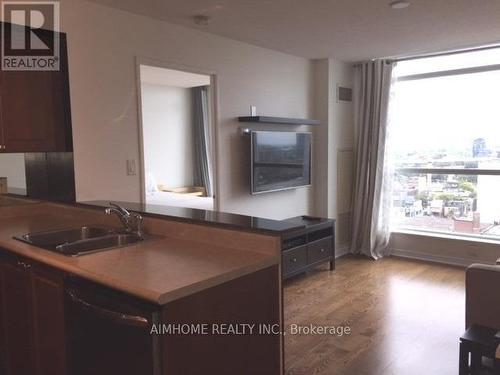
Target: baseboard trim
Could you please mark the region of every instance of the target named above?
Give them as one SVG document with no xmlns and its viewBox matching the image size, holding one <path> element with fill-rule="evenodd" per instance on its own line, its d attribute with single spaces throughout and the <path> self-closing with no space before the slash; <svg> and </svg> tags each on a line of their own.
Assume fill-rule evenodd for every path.
<svg viewBox="0 0 500 375">
<path fill-rule="evenodd" d="M 463 267 L 467 267 L 474 263 L 488 263 L 487 261 L 483 261 L 479 259 L 471 259 L 456 257 L 441 256 L 422 253 L 409 250 L 401 249 L 391 249 L 390 255 L 393 256 L 404 258 L 433 262 L 437 263 L 450 265 Z"/>
<path fill-rule="evenodd" d="M 350 245 L 351 244 L 344 244 L 340 245 L 337 245 L 335 251 L 335 258 L 339 258 L 349 253 Z"/>
</svg>

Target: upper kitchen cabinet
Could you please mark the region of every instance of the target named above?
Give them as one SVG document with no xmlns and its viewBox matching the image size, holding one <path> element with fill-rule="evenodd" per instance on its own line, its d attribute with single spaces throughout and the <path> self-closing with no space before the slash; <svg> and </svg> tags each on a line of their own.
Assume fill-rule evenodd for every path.
<svg viewBox="0 0 500 375">
<path fill-rule="evenodd" d="M 0 74 L 0 152 L 7 153 L 52 152 L 69 152 L 73 150 L 72 139 L 67 52 L 66 34 L 58 34 L 60 43 L 59 70 L 50 71 L 46 70 L 8 70 L 2 67 Z M 51 38 L 52 32 L 38 30 L 36 35 L 44 37 Z M 5 43 L 5 38 L 1 37 L 2 43 Z"/>
</svg>

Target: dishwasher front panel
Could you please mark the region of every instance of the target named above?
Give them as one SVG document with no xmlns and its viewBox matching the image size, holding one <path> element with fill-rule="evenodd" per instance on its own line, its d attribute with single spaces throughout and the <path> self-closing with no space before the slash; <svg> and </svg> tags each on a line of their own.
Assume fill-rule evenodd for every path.
<svg viewBox="0 0 500 375">
<path fill-rule="evenodd" d="M 150 334 L 151 327 L 158 315 L 153 306 L 139 303 L 128 297 L 91 283 L 76 281 L 68 282 L 65 289 L 65 300 L 68 353 L 68 366 L 70 375 L 157 375 L 159 366 L 157 355 L 159 342 L 155 336 Z"/>
</svg>

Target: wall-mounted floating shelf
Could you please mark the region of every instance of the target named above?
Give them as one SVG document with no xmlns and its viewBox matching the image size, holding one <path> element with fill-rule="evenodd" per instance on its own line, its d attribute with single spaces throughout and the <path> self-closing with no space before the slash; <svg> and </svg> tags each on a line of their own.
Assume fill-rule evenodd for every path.
<svg viewBox="0 0 500 375">
<path fill-rule="evenodd" d="M 311 119 L 289 118 L 278 117 L 262 116 L 243 116 L 238 118 L 239 122 L 263 123 L 270 124 L 295 125 L 320 125 L 320 121 Z"/>
</svg>

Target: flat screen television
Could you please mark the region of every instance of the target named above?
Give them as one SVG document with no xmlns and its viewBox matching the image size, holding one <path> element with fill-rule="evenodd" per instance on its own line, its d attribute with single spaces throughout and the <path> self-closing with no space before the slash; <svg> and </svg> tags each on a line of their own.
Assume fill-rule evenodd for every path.
<svg viewBox="0 0 500 375">
<path fill-rule="evenodd" d="M 267 192 L 277 191 L 307 186 L 311 184 L 311 133 L 305 132 L 265 131 L 251 131 L 251 194 L 257 194 Z"/>
</svg>

